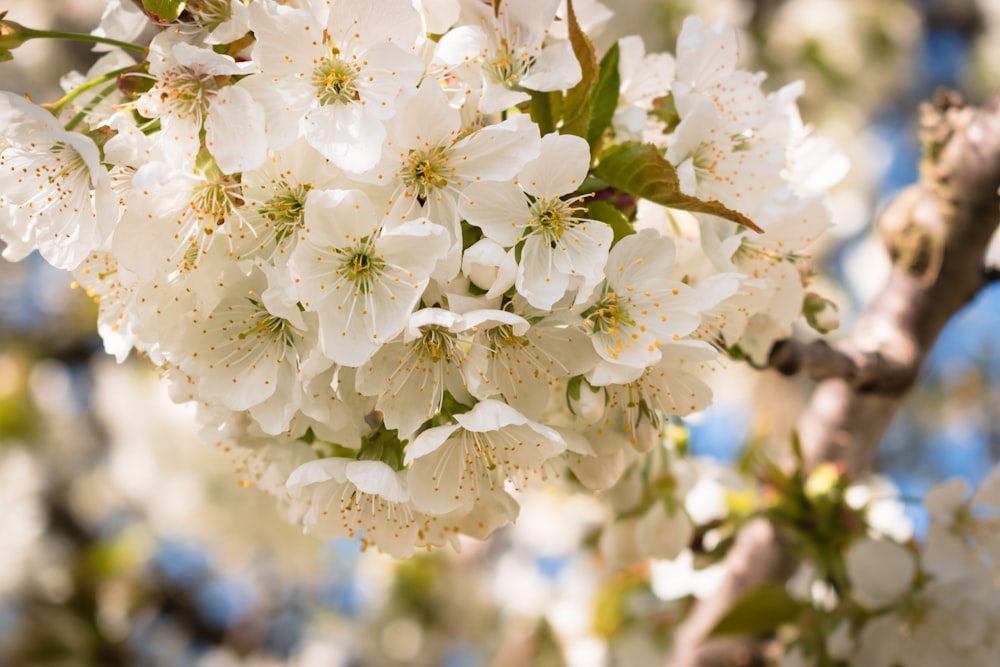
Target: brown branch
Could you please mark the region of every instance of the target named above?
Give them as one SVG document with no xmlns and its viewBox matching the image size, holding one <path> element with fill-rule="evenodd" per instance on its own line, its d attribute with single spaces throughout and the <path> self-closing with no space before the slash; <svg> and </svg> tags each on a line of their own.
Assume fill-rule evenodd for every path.
<svg viewBox="0 0 1000 667">
<path fill-rule="evenodd" d="M 904 394 L 913 381 L 913 368 L 908 364 L 900 364 L 879 352 L 864 353 L 832 345 L 821 339 L 805 342 L 793 338 L 776 342 L 770 353 L 768 365 L 775 370 L 787 376 L 803 373 L 815 381 L 841 379 L 857 392 L 896 395 Z"/>
<path fill-rule="evenodd" d="M 922 108 L 922 136 L 925 156 L 919 182 L 902 192 L 879 217 L 879 228 L 893 264 L 888 282 L 864 313 L 848 338 L 836 348 L 823 344 L 788 344 L 772 354 L 774 366 L 805 371 L 821 381 L 797 425 L 807 465 L 811 467 L 825 461 L 841 461 L 850 475 L 858 476 L 868 471 L 876 448 L 944 325 L 985 286 L 984 252 L 1000 218 L 1000 95 L 984 108 L 965 107 L 954 94 L 943 93 Z M 771 533 L 756 527 L 739 535 L 726 560 L 730 570 L 718 595 L 697 605 L 677 632 L 674 650 L 668 663 L 670 667 L 707 667 L 758 664 L 765 643 L 755 640 L 723 643 L 705 638 L 717 621 L 743 593 L 764 582 L 785 580 L 791 573 L 789 550 Z"/>
</svg>

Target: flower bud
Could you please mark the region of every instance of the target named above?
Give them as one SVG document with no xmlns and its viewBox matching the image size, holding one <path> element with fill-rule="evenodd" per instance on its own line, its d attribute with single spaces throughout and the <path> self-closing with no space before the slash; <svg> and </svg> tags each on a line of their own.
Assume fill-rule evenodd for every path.
<svg viewBox="0 0 1000 667">
<path fill-rule="evenodd" d="M 13 56 L 11 51 L 21 45 L 32 37 L 31 31 L 20 24 L 6 19 L 6 11 L 0 14 L 0 62 L 12 60 Z"/>
<path fill-rule="evenodd" d="M 809 325 L 819 333 L 827 333 L 839 327 L 839 312 L 835 303 L 813 292 L 808 292 L 805 296 L 803 307 L 803 313 Z"/>
<path fill-rule="evenodd" d="M 601 387 L 593 387 L 579 375 L 571 380 L 567 389 L 567 398 L 571 412 L 590 424 L 594 424 L 604 416 L 607 399 L 605 390 Z"/>
<path fill-rule="evenodd" d="M 502 246 L 494 241 L 485 238 L 478 241 L 464 251 L 462 261 L 462 271 L 476 287 L 485 290 L 490 290 L 498 279 L 499 269 L 504 260 L 506 253 Z"/>
</svg>

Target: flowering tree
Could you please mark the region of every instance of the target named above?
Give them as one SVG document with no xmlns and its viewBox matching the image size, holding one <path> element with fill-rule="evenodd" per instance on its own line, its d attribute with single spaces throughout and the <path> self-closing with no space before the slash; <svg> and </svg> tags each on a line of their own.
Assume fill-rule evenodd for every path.
<svg viewBox="0 0 1000 667">
<path fill-rule="evenodd" d="M 68 78 L 64 97 L 42 105 L 11 92 L 0 93 L 0 236 L 12 261 L 36 251 L 99 301 L 97 328 L 110 355 L 144 355 L 168 384 L 173 400 L 196 404 L 203 439 L 233 454 L 241 479 L 270 493 L 288 521 L 321 538 L 348 538 L 402 560 L 425 548 L 465 547 L 526 516 L 522 501 L 546 486 L 597 495 L 607 508 L 596 542 L 603 559 L 618 566 L 685 555 L 724 565 L 716 588 L 678 618 L 668 661 L 680 665 L 782 660 L 782 664 L 853 665 L 993 664 L 997 660 L 1000 468 L 990 473 L 971 499 L 957 482 L 937 487 L 925 500 L 933 522 L 921 543 L 879 522 L 880 497 L 864 484 L 874 448 L 942 326 L 987 282 L 983 257 L 1000 215 L 1000 118 L 994 105 L 980 110 L 943 96 L 925 114 L 924 177 L 882 215 L 893 266 L 890 281 L 849 336 L 837 344 L 791 338 L 796 322 L 824 334 L 836 326 L 836 307 L 814 290 L 809 250 L 832 223 L 828 192 L 846 173 L 846 158 L 800 119 L 798 83 L 766 92 L 763 75 L 740 69 L 740 41 L 734 28 L 686 19 L 673 54 L 648 54 L 638 37 L 622 38 L 600 53 L 589 36 L 608 11 L 596 2 L 346 0 L 108 1 L 100 26 L 89 36 L 44 32 L 3 18 L 0 54 L 10 56 L 26 40 L 53 36 L 95 42 L 107 51 L 86 75 Z M 710 406 L 726 358 L 822 379 L 784 457 L 750 457 L 747 476 L 687 457 L 684 418 Z M 705 485 L 716 489 L 706 512 Z"/>
</svg>

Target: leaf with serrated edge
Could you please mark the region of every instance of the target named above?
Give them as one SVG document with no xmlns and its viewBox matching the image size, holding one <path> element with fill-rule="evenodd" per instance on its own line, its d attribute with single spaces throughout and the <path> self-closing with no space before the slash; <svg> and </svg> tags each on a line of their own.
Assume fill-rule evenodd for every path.
<svg viewBox="0 0 1000 667">
<path fill-rule="evenodd" d="M 591 93 L 591 100 L 590 119 L 587 139 L 592 147 L 597 145 L 605 131 L 610 125 L 617 106 L 621 83 L 619 71 L 619 47 L 616 41 L 603 57 L 600 62 L 598 79 Z"/>
<path fill-rule="evenodd" d="M 580 82 L 566 93 L 564 108 L 566 115 L 560 133 L 577 135 L 587 139 L 591 116 L 591 100 L 592 90 L 599 77 L 598 64 L 593 44 L 579 24 L 573 6 L 572 0 L 567 0 L 567 24 L 570 41 L 575 55 L 580 64 L 582 75 Z"/>
<path fill-rule="evenodd" d="M 691 212 L 710 214 L 744 226 L 757 232 L 764 231 L 745 215 L 729 208 L 715 200 L 702 200 L 681 192 L 676 170 L 655 145 L 635 142 L 627 142 L 610 148 L 603 153 L 594 174 L 615 188 L 662 205 Z"/>
</svg>

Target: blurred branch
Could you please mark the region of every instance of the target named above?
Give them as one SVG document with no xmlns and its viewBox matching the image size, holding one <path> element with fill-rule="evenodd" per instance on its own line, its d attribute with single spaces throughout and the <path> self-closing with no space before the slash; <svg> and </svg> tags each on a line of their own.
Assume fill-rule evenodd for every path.
<svg viewBox="0 0 1000 667">
<path fill-rule="evenodd" d="M 879 217 L 879 229 L 892 262 L 891 276 L 846 339 L 836 349 L 826 344 L 784 343 L 771 354 L 778 368 L 802 370 L 821 381 L 798 425 L 807 467 L 827 461 L 843 462 L 849 475 L 859 476 L 868 471 L 878 445 L 944 325 L 987 284 L 983 268 L 985 249 L 1000 220 L 1000 94 L 984 108 L 968 107 L 954 93 L 940 93 L 920 110 L 924 155 L 919 182 L 900 193 Z M 766 581 L 784 581 L 791 574 L 793 561 L 775 533 L 753 524 L 742 532 L 727 557 L 728 573 L 718 595 L 697 605 L 677 633 L 669 667 L 706 667 L 762 664 L 766 642 L 756 638 L 737 641 L 705 640 L 719 619 L 744 592 Z"/>
<path fill-rule="evenodd" d="M 901 394 L 907 391 L 913 380 L 913 368 L 907 364 L 899 364 L 879 352 L 861 353 L 836 347 L 821 339 L 808 342 L 792 339 L 777 342 L 771 350 L 768 362 L 769 367 L 787 376 L 803 373 L 815 381 L 839 378 L 860 393 Z"/>
</svg>

